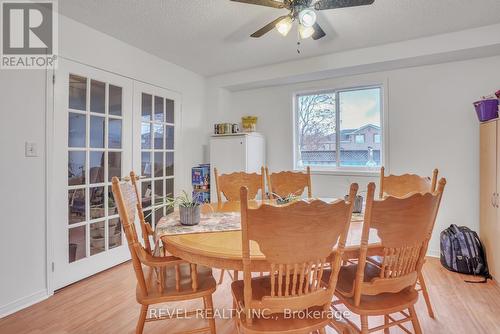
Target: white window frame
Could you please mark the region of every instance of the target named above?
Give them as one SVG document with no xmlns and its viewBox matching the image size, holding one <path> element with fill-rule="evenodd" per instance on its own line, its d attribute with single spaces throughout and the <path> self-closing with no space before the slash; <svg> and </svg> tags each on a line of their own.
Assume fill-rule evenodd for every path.
<svg viewBox="0 0 500 334">
<path fill-rule="evenodd" d="M 355 83 L 343 85 L 336 88 L 333 87 L 328 89 L 322 88 L 306 90 L 293 93 L 292 124 L 293 132 L 292 136 L 293 170 L 298 171 L 304 171 L 306 166 L 297 166 L 297 160 L 300 155 L 298 145 L 297 135 L 299 131 L 297 119 L 298 105 L 298 97 L 305 95 L 324 93 L 334 93 L 336 97 L 335 102 L 337 117 L 340 111 L 340 102 L 337 95 L 342 92 L 376 88 L 380 89 L 380 98 L 381 106 L 380 111 L 381 145 L 381 166 L 385 166 L 387 170 L 389 166 L 388 151 L 389 153 L 389 135 L 387 130 L 389 122 L 388 117 L 387 102 L 386 79 L 379 82 L 355 85 Z M 319 166 L 310 166 L 311 172 L 313 174 L 344 175 L 349 176 L 378 176 L 380 171 L 380 167 L 368 168 L 369 167 Z M 336 131 L 336 142 L 340 144 L 340 131 Z M 336 118 L 336 129 L 340 129 L 340 117 Z M 337 160 L 338 162 L 340 152 L 337 149 Z"/>
</svg>

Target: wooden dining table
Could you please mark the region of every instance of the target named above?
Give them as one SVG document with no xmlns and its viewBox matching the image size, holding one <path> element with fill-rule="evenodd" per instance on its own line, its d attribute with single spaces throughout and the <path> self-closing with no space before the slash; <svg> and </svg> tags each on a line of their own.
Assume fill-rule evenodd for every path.
<svg viewBox="0 0 500 334">
<path fill-rule="evenodd" d="M 166 224 L 178 218 L 178 213 L 174 212 L 162 218 L 157 225 L 156 229 L 157 233 L 156 237 L 161 240 L 167 252 L 188 262 L 213 268 L 241 271 L 243 270 L 242 249 L 242 235 L 239 229 L 224 231 L 207 231 L 199 226 L 191 227 L 187 231 L 176 232 L 176 228 L 167 228 Z M 363 214 L 353 214 L 346 244 L 346 258 L 355 258 L 360 244 L 363 221 Z M 231 219 L 239 219 L 240 203 L 234 201 L 221 203 L 205 204 L 202 208 L 202 218 L 209 219 L 218 219 L 220 213 L 234 213 L 234 217 L 230 215 Z M 250 248 L 251 263 L 252 271 L 261 272 L 269 271 L 269 265 L 256 242 L 251 241 Z M 369 255 L 379 255 L 379 240 L 375 233 L 370 233 L 369 250 Z M 249 208 L 256 208 L 263 204 L 275 205 L 274 200 L 253 200 L 248 203 Z M 325 201 L 334 201 L 330 200 L 321 199 Z"/>
</svg>

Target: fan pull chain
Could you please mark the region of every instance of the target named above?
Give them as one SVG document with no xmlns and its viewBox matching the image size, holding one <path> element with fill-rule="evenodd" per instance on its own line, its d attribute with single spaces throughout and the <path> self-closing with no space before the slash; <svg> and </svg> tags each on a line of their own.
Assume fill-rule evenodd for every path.
<svg viewBox="0 0 500 334">
<path fill-rule="evenodd" d="M 301 45 L 300 38 L 300 34 L 298 30 L 297 33 L 297 52 L 300 56 L 301 52 L 300 49 Z"/>
</svg>

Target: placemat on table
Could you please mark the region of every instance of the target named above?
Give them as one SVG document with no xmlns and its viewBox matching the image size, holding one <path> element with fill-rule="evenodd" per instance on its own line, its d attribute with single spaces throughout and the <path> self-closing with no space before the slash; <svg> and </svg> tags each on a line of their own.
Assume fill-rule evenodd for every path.
<svg viewBox="0 0 500 334">
<path fill-rule="evenodd" d="M 240 213 L 238 212 L 216 212 L 205 214 L 201 214 L 200 224 L 193 226 L 186 226 L 181 224 L 178 211 L 175 212 L 161 218 L 156 227 L 156 232 L 158 236 L 167 235 L 173 235 L 197 233 L 209 232 L 232 231 L 236 231 L 241 230 Z"/>
</svg>

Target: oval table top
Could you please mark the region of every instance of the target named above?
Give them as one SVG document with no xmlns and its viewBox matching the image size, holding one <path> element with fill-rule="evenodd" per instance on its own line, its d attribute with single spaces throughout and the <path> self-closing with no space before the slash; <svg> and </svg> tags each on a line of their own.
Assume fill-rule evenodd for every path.
<svg viewBox="0 0 500 334">
<path fill-rule="evenodd" d="M 158 228 L 158 236 L 162 241 L 166 250 L 173 255 L 190 262 L 214 268 L 233 270 L 243 270 L 242 255 L 242 238 L 240 230 L 207 232 L 195 232 L 187 234 L 162 234 L 162 228 Z M 362 224 L 362 216 L 354 214 L 351 224 L 347 240 L 348 250 L 352 250 L 357 249 L 360 243 Z M 240 208 L 239 202 L 225 202 L 223 203 L 205 204 L 202 209 L 205 217 L 210 217 L 212 212 L 218 213 L 227 212 L 239 212 Z M 258 271 L 265 271 L 269 269 L 265 257 L 261 252 L 257 243 L 251 240 L 250 251 L 251 259 L 253 270 Z M 255 201 L 249 201 L 249 207 L 257 207 L 264 203 L 272 202 L 268 200 L 261 201 L 256 199 Z M 379 239 L 375 237 L 370 239 L 370 244 L 376 245 Z M 163 224 L 160 220 L 159 225 Z M 212 215 L 217 217 L 220 215 Z"/>
</svg>

